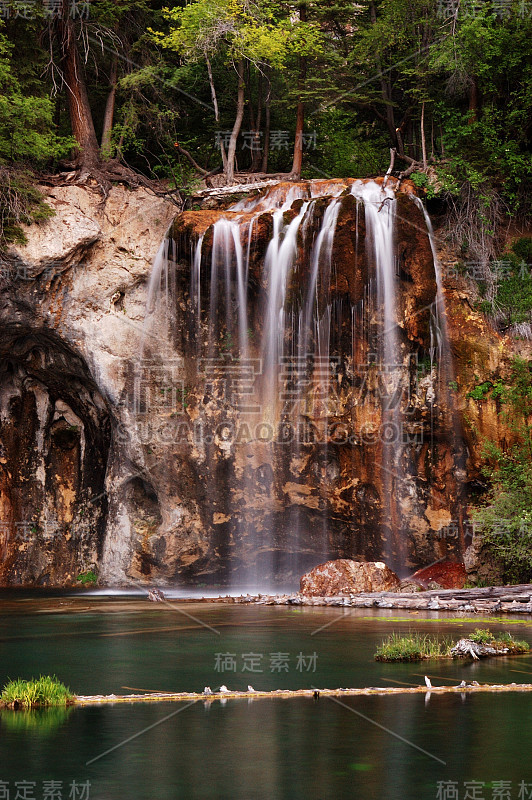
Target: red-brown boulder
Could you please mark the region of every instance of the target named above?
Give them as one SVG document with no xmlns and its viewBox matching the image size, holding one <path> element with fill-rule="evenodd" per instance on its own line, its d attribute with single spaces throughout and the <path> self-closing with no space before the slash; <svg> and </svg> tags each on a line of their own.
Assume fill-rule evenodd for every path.
<svg viewBox="0 0 532 800">
<path fill-rule="evenodd" d="M 304 575 L 300 581 L 300 593 L 309 596 L 332 596 L 354 594 L 365 592 L 396 591 L 400 582 L 397 576 L 382 562 L 359 562 L 349 559 L 337 559 L 320 564 Z"/>
<path fill-rule="evenodd" d="M 424 588 L 432 588 L 432 584 L 436 584 L 443 589 L 459 589 L 463 588 L 467 579 L 467 574 L 463 562 L 442 561 L 416 571 L 409 580 L 416 583 Z"/>
</svg>

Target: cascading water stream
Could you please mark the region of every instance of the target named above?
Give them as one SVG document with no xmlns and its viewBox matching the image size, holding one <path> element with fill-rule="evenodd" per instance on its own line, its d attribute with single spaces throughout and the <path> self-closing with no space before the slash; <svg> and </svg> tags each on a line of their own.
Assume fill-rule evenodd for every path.
<svg viewBox="0 0 532 800">
<path fill-rule="evenodd" d="M 237 338 L 241 357 L 246 359 L 248 350 L 247 304 L 245 278 L 246 273 L 240 226 L 237 220 L 230 220 L 222 218 L 213 224 L 213 233 L 211 263 L 209 329 L 213 335 L 210 337 L 209 356 L 213 358 L 219 337 L 224 337 L 225 347 L 229 350 L 232 343 L 234 326 L 234 306 L 232 300 L 233 284 L 236 284 L 237 315 Z M 225 308 L 225 315 L 220 319 L 220 300 Z M 201 268 L 201 254 L 194 257 L 199 261 L 198 272 Z"/>
<path fill-rule="evenodd" d="M 289 224 L 286 229 L 283 225 L 283 209 L 276 210 L 273 215 L 273 234 L 265 256 L 264 271 L 268 282 L 267 301 L 261 351 L 264 375 L 261 397 L 263 413 L 266 421 L 274 422 L 279 399 L 278 392 L 278 381 L 279 369 L 284 352 L 284 346 L 286 311 L 285 305 L 288 281 L 297 252 L 297 235 L 309 203 L 304 201 L 298 214 Z"/>
<path fill-rule="evenodd" d="M 224 563 L 225 579 L 236 589 L 243 584 L 264 590 L 273 588 L 273 581 L 281 575 L 291 581 L 315 563 L 338 555 L 338 525 L 330 511 L 339 500 L 334 486 L 348 479 L 355 503 L 377 504 L 379 517 L 356 516 L 353 526 L 380 528 L 380 543 L 370 551 L 400 571 L 407 560 L 408 496 L 413 490 L 411 446 L 404 438 L 405 394 L 414 344 L 407 341 L 399 304 L 406 285 L 398 270 L 397 201 L 393 190 L 373 181 L 325 182 L 314 181 L 292 186 L 281 185 L 232 206 L 200 232 L 192 253 L 188 284 L 190 329 L 181 335 L 194 344 L 189 353 L 196 364 L 210 362 L 213 369 L 229 368 L 231 376 L 250 376 L 249 364 L 257 364 L 245 409 L 224 396 L 221 383 L 200 396 L 197 415 L 207 402 L 206 424 L 224 409 L 230 424 L 246 428 L 246 436 L 227 444 L 213 431 L 209 445 L 201 444 L 206 473 L 205 505 L 213 519 L 213 546 Z M 156 310 L 171 306 L 172 280 L 167 265 L 178 260 L 172 239 L 162 243 L 150 278 L 147 319 L 153 320 Z M 448 346 L 439 273 L 430 343 L 421 352 L 439 350 L 438 361 L 447 361 L 442 349 Z M 349 447 L 342 449 L 331 436 L 331 420 L 352 426 Z M 375 441 L 367 444 L 361 431 L 367 425 L 378 431 Z M 347 556 L 366 552 L 353 537 Z M 436 262 L 430 222 L 420 201 L 414 200 L 423 210 Z M 337 233 L 342 218 L 342 250 L 338 250 Z M 347 269 L 338 257 L 350 252 Z M 345 250 L 347 235 L 353 250 Z"/>
<path fill-rule="evenodd" d="M 377 370 L 376 379 L 380 385 L 381 405 L 380 436 L 380 467 L 383 490 L 382 503 L 383 512 L 382 517 L 383 537 L 386 543 L 386 561 L 398 569 L 404 561 L 405 555 L 402 545 L 404 538 L 401 534 L 400 494 L 403 490 L 406 477 L 402 466 L 403 458 L 403 422 L 400 405 L 400 399 L 402 388 L 403 368 L 398 336 L 395 225 L 396 202 L 394 192 L 390 189 L 386 190 L 374 183 L 357 184 L 352 186 L 352 193 L 364 202 L 366 233 L 366 253 L 375 270 L 375 295 L 372 299 L 379 323 L 377 339 L 378 351 L 370 355 L 375 365 L 367 364 L 368 373 L 372 368 Z"/>
</svg>

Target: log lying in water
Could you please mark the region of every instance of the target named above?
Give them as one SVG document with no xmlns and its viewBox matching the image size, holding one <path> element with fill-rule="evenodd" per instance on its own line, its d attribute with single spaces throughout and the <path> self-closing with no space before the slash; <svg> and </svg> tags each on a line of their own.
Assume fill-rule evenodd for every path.
<svg viewBox="0 0 532 800">
<path fill-rule="evenodd" d="M 453 647 L 450 652 L 453 657 L 464 658 L 470 657 L 474 660 L 478 660 L 481 658 L 527 653 L 528 649 L 516 642 L 508 644 L 498 641 L 494 639 L 492 643 L 479 643 L 467 638 L 462 638 Z"/>
<path fill-rule="evenodd" d="M 153 702 L 189 702 L 221 700 L 230 699 L 257 699 L 268 698 L 272 699 L 307 698 L 313 698 L 316 692 L 322 697 L 338 697 L 380 695 L 469 693 L 488 692 L 532 692 L 532 684 L 519 684 L 514 683 L 501 685 L 489 684 L 467 684 L 463 686 L 432 686 L 429 691 L 426 686 L 404 687 L 380 687 L 324 689 L 277 690 L 271 691 L 240 691 L 214 692 L 209 695 L 192 692 L 170 693 L 155 693 L 132 695 L 110 695 L 76 696 L 74 703 L 82 706 L 118 703 Z"/>
</svg>

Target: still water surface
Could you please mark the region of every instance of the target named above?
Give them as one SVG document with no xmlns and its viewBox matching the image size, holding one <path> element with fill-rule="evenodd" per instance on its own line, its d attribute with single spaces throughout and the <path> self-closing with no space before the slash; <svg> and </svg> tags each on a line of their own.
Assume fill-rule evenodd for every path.
<svg viewBox="0 0 532 800">
<path fill-rule="evenodd" d="M 0 781 L 8 782 L 12 800 L 17 797 L 16 781 L 34 782 L 32 800 L 45 800 L 43 780 L 61 782 L 62 798 L 68 798 L 72 781 L 90 781 L 89 800 L 204 798 L 243 800 L 287 798 L 381 798 L 399 800 L 435 800 L 439 797 L 532 798 L 532 695 L 508 694 L 497 695 L 401 696 L 331 699 L 213 701 L 185 706 L 165 703 L 79 708 L 28 713 L 0 712 Z M 427 616 L 388 611 L 242 606 L 196 603 L 176 604 L 173 608 L 136 599 L 3 597 L 0 608 L 1 680 L 54 673 L 77 693 L 122 693 L 130 689 L 201 691 L 205 685 L 244 689 L 251 683 L 255 689 L 418 685 L 430 674 L 433 683 L 532 681 L 532 656 L 523 656 L 473 664 L 447 661 L 392 665 L 378 664 L 373 658 L 376 647 L 388 633 L 413 630 L 457 638 L 479 626 L 511 631 L 532 644 L 532 618 L 487 622 L 434 613 Z M 459 794 L 437 794 L 440 781 Z M 531 783 L 527 794 L 521 787 L 521 782 Z"/>
</svg>

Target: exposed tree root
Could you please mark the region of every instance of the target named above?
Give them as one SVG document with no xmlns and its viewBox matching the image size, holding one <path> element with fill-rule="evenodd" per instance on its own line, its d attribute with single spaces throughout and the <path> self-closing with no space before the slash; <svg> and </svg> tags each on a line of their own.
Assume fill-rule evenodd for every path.
<svg viewBox="0 0 532 800">
<path fill-rule="evenodd" d="M 72 165 L 72 169 L 55 174 L 41 176 L 40 182 L 48 186 L 71 185 L 86 186 L 99 192 L 101 196 L 101 203 L 104 204 L 114 183 L 120 183 L 132 189 L 144 187 L 158 197 L 162 197 L 175 204 L 180 211 L 184 205 L 184 199 L 178 189 L 168 189 L 164 182 L 150 179 L 118 161 L 113 159 L 108 161 L 100 161 L 92 163 L 83 163 L 77 166 Z"/>
</svg>

